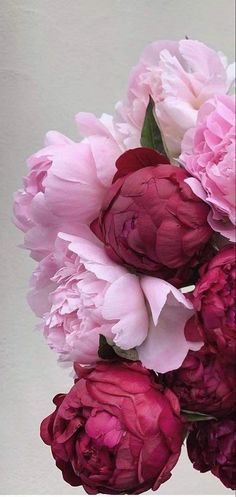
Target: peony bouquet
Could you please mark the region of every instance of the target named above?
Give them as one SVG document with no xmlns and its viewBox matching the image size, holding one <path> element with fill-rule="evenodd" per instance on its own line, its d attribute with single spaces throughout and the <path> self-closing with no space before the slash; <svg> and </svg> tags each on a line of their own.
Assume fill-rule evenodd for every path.
<svg viewBox="0 0 236 497">
<path fill-rule="evenodd" d="M 236 336 L 235 329 L 235 102 L 232 90 L 234 75 L 233 65 L 228 65 L 226 57 L 197 41 L 185 39 L 178 42 L 170 41 L 155 42 L 147 46 L 130 75 L 126 97 L 117 104 L 113 116 L 104 114 L 99 119 L 89 113 L 78 113 L 75 121 L 83 140 L 76 142 L 53 130 L 46 135 L 44 147 L 29 158 L 27 174 L 14 199 L 14 222 L 24 233 L 24 244 L 37 264 L 30 281 L 29 304 L 40 320 L 39 326 L 50 348 L 56 353 L 59 363 L 66 363 L 74 367 L 74 383 L 69 393 L 54 397 L 55 411 L 41 423 L 41 437 L 51 448 L 52 454 L 66 482 L 75 486 L 82 485 L 88 494 L 139 494 L 151 488 L 155 490 L 168 479 L 177 462 L 185 439 L 189 457 L 194 467 L 201 472 L 211 471 L 227 488 L 236 489 L 235 378 Z"/>
</svg>

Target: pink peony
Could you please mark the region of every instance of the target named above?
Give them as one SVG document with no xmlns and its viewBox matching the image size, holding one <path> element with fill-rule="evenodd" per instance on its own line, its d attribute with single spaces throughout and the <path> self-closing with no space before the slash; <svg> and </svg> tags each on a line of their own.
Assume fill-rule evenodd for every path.
<svg viewBox="0 0 236 497">
<path fill-rule="evenodd" d="M 186 340 L 184 332 L 185 324 L 194 312 L 192 305 L 179 290 L 161 279 L 144 276 L 139 277 L 113 262 L 106 254 L 99 241 L 88 230 L 84 230 L 83 238 L 61 233 L 55 244 L 55 251 L 40 262 L 38 267 L 33 274 L 28 300 L 35 313 L 43 318 L 43 330 L 50 347 L 58 353 L 61 361 L 76 361 L 83 364 L 92 363 L 98 359 L 98 350 L 99 334 L 106 336 L 108 340 L 125 351 L 132 349 L 134 355 L 141 360 L 144 366 L 163 372 L 178 368 L 183 361 L 189 350 L 198 350 L 203 343 L 198 339 Z M 127 299 L 127 288 L 129 293 L 129 299 Z"/>
<path fill-rule="evenodd" d="M 196 124 L 198 110 L 204 102 L 215 94 L 227 94 L 234 78 L 234 69 L 233 64 L 228 66 L 226 58 L 205 45 L 197 41 L 184 39 L 178 42 L 170 41 L 155 42 L 147 46 L 143 52 L 138 63 L 133 69 L 130 75 L 126 100 L 117 104 L 117 113 L 115 120 L 117 127 L 122 134 L 126 149 L 140 146 L 140 135 L 150 94 L 154 101 L 156 115 L 162 131 L 170 156 L 175 158 L 180 154 L 182 138 L 187 130 Z"/>
<path fill-rule="evenodd" d="M 58 230 L 58 218 L 52 213 L 51 213 L 45 200 L 45 180 L 51 167 L 55 156 L 61 153 L 62 149 L 70 147 L 73 142 L 68 138 L 61 134 L 56 132 L 50 132 L 46 135 L 45 142 L 45 148 L 37 152 L 29 158 L 27 163 L 29 172 L 23 179 L 23 188 L 17 191 L 14 196 L 13 215 L 13 220 L 17 227 L 25 233 L 24 247 L 31 250 L 31 254 L 34 259 L 40 260 L 44 257 L 51 251 L 56 234 Z M 71 227 L 69 222 L 68 227 Z"/>
<path fill-rule="evenodd" d="M 62 472 L 64 480 L 74 486 L 82 485 L 89 494 L 105 493 L 110 494 L 137 494 L 151 488 L 155 490 L 171 477 L 171 471 L 179 458 L 185 430 L 184 423 L 181 418 L 178 400 L 174 394 L 156 383 L 152 374 L 138 363 L 123 362 L 99 362 L 94 370 L 79 368 L 79 378 L 68 394 L 56 396 L 54 400 L 56 407 L 55 411 L 42 421 L 40 433 L 44 442 L 50 446 L 57 466 Z"/>
<path fill-rule="evenodd" d="M 25 234 L 25 240 L 24 247 L 30 250 L 33 258 L 40 260 L 50 254 L 54 249 L 54 245 L 58 232 L 63 231 L 74 234 L 80 234 L 81 223 L 89 223 L 99 212 L 106 190 L 107 185 L 110 184 L 115 172 L 115 162 L 122 150 L 116 140 L 116 136 L 112 126 L 112 121 L 109 116 L 105 116 L 100 120 L 89 114 L 77 115 L 77 123 L 81 125 L 83 133 L 89 130 L 91 136 L 80 143 L 76 143 L 56 132 L 51 132 L 46 135 L 46 146 L 28 160 L 29 173 L 24 179 L 24 187 L 15 194 L 14 211 L 14 222 Z"/>
<path fill-rule="evenodd" d="M 101 334 L 114 340 L 117 346 L 127 349 L 133 348 L 143 342 L 148 330 L 148 315 L 142 291 L 137 277 L 111 261 L 105 253 L 103 248 L 92 241 L 77 237 L 61 234 L 60 237 L 66 241 L 68 246 L 67 263 L 58 270 L 52 279 L 56 287 L 48 296 L 50 307 L 49 311 L 44 315 L 44 332 L 49 346 L 60 354 L 61 361 L 75 361 L 84 364 L 94 363 L 98 358 L 99 335 Z M 129 299 L 127 302 L 126 293 L 127 288 L 129 288 Z"/>
<path fill-rule="evenodd" d="M 182 144 L 182 153 L 180 158 L 187 170 L 193 177 L 186 180 L 195 194 L 209 204 L 211 210 L 208 216 L 208 221 L 212 228 L 231 241 L 235 241 L 236 209 L 236 201 L 235 186 L 236 182 L 235 163 L 235 97 L 222 95 L 223 96 L 216 96 L 204 104 L 199 111 L 196 127 L 186 132 Z"/>
</svg>

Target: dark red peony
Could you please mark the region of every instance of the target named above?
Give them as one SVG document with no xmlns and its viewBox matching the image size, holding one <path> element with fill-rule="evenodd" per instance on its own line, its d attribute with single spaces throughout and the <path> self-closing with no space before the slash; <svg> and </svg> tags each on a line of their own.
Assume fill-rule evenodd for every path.
<svg viewBox="0 0 236 497">
<path fill-rule="evenodd" d="M 56 410 L 41 423 L 41 436 L 44 442 L 50 446 L 57 465 L 67 482 L 75 486 L 83 485 L 86 491 L 91 494 L 102 493 L 114 494 L 127 493 L 141 493 L 151 488 L 156 489 L 171 476 L 171 471 L 179 457 L 184 434 L 184 424 L 181 419 L 179 403 L 175 395 L 169 390 L 156 383 L 152 374 L 137 362 L 120 361 L 122 362 L 99 362 L 93 370 L 78 367 L 79 378 L 68 394 L 55 396 Z"/>
<path fill-rule="evenodd" d="M 137 148 L 126 152 L 116 161 L 117 171 L 103 207 L 99 218 L 92 223 L 91 228 L 104 243 L 108 254 L 113 260 L 128 267 L 133 270 L 160 277 L 178 286 L 188 283 L 193 268 L 198 264 L 205 246 L 212 234 L 212 230 L 207 222 L 209 207 L 193 193 L 191 189 L 184 181 L 189 175 L 181 168 L 171 165 L 164 156 L 151 149 L 145 148 Z"/>
<path fill-rule="evenodd" d="M 187 441 L 187 448 L 189 457 L 195 469 L 204 472 L 210 471 L 221 480 L 225 487 L 235 490 L 236 488 L 236 420 L 234 415 L 218 421 L 213 421 L 201 422 L 196 425 L 194 430 L 189 435 Z"/>
<path fill-rule="evenodd" d="M 236 393 L 235 374 L 235 369 L 233 365 L 220 360 L 220 356 L 212 351 L 204 345 L 200 350 L 196 352 L 190 351 L 179 369 L 163 375 L 163 380 L 168 387 L 172 389 L 178 398 L 182 409 L 204 413 L 213 415 L 217 417 L 222 417 L 232 413 L 235 408 Z"/>
<path fill-rule="evenodd" d="M 235 363 L 236 356 L 236 330 L 235 326 L 236 294 L 236 280 L 235 247 L 231 245 L 223 248 L 218 253 L 210 262 L 202 267 L 200 271 L 201 276 L 193 293 L 192 299 L 194 306 L 198 312 L 199 326 L 202 330 L 203 338 L 217 349 L 222 356 Z"/>
</svg>

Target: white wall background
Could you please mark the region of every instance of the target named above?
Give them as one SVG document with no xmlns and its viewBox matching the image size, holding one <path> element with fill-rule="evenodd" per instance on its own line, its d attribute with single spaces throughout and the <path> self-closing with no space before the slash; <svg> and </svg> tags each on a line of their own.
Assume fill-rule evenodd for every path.
<svg viewBox="0 0 236 497">
<path fill-rule="evenodd" d="M 0 0 L 1 102 L 1 188 L 1 298 L 1 361 L 1 407 L 0 436 L 1 450 L 0 487 L 3 494 L 78 494 L 78 489 L 74 489 L 63 482 L 60 472 L 55 467 L 48 448 L 39 440 L 38 429 L 40 421 L 52 410 L 51 399 L 56 393 L 65 391 L 72 385 L 67 371 L 58 367 L 53 353 L 49 350 L 38 332 L 33 331 L 36 321 L 26 303 L 25 296 L 28 280 L 34 264 L 25 253 L 17 248 L 23 237 L 11 224 L 12 192 L 19 187 L 22 175 L 26 172 L 25 158 L 41 147 L 44 133 L 49 129 L 56 129 L 76 139 L 73 121 L 74 114 L 79 111 L 91 111 L 99 115 L 104 111 L 112 113 L 114 104 L 124 93 L 129 69 L 137 60 L 142 49 L 147 43 L 156 39 L 176 39 L 186 36 L 199 39 L 233 57 L 234 0 Z M 174 470 L 172 479 L 160 489 L 159 494 L 231 494 L 217 479 L 208 474 L 203 475 L 193 470 L 184 450 L 180 462 Z"/>
</svg>

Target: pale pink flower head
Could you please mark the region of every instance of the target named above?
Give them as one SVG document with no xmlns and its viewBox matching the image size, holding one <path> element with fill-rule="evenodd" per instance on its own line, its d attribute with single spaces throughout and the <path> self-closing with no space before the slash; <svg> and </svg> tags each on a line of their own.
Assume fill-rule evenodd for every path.
<svg viewBox="0 0 236 497">
<path fill-rule="evenodd" d="M 31 254 L 34 259 L 40 260 L 46 256 L 50 251 L 55 235 L 55 227 L 58 225 L 56 216 L 49 211 L 45 198 L 45 181 L 53 162 L 54 157 L 66 147 L 73 143 L 70 139 L 60 133 L 51 131 L 45 136 L 45 147 L 34 154 L 27 160 L 28 173 L 23 179 L 23 188 L 19 189 L 14 195 L 13 216 L 13 220 L 17 227 L 25 233 L 24 247 L 31 250 Z"/>
<path fill-rule="evenodd" d="M 200 197 L 210 205 L 211 210 L 208 216 L 208 221 L 212 228 L 231 241 L 235 241 L 236 208 L 235 189 L 236 178 L 235 163 L 235 100 L 233 96 L 220 95 L 211 99 L 202 106 L 199 112 L 196 127 L 186 132 L 182 144 L 182 152 L 180 159 L 187 170 L 193 177 L 186 180 L 196 195 Z"/>
<path fill-rule="evenodd" d="M 96 238 L 87 239 L 64 234 L 60 234 L 61 239 L 67 242 L 68 248 L 67 263 L 57 271 L 51 279 L 57 286 L 47 297 L 51 308 L 44 314 L 44 332 L 49 346 L 59 354 L 61 361 L 67 361 L 78 362 L 82 364 L 91 364 L 98 360 L 99 335 L 101 334 L 112 340 L 118 346 L 126 350 L 134 347 L 142 343 L 148 333 L 148 315 L 143 294 L 137 277 L 111 261 L 106 254 L 102 246 L 94 240 Z M 127 299 L 127 288 L 129 292 L 129 299 Z"/>
<path fill-rule="evenodd" d="M 78 361 L 83 364 L 89 364 L 94 362 L 99 359 L 97 354 L 99 341 L 99 333 L 104 333 L 106 324 L 101 312 L 101 307 L 108 284 L 106 281 L 96 279 L 96 277 L 93 273 L 86 271 L 85 267 L 77 262 L 77 266 L 74 266 L 69 272 L 67 267 L 60 269 L 52 279 L 58 285 L 54 291 L 50 294 L 51 306 L 50 311 L 45 316 L 44 334 L 50 347 L 58 353 L 61 361 Z"/>
<path fill-rule="evenodd" d="M 70 139 L 58 132 L 50 132 L 46 135 L 45 142 L 45 147 L 34 154 L 27 160 L 28 172 L 27 176 L 23 177 L 23 188 L 17 191 L 14 196 L 14 204 L 13 208 L 14 220 L 16 226 L 24 232 L 26 232 L 34 226 L 32 208 L 32 202 L 37 195 L 45 192 L 45 187 L 44 182 L 52 162 L 52 158 L 58 148 L 59 149 L 68 144 L 73 143 Z"/>
<path fill-rule="evenodd" d="M 117 113 L 115 117 L 116 126 L 122 134 L 126 148 L 133 148 L 140 145 L 141 130 L 150 95 L 154 101 L 156 117 L 163 133 L 168 152 L 170 157 L 178 157 L 181 150 L 181 142 L 185 132 L 196 124 L 198 111 L 202 104 L 215 94 L 227 94 L 234 78 L 234 69 L 233 64 L 228 66 L 226 58 L 200 42 L 185 39 L 178 42 L 170 41 L 155 42 L 147 46 L 144 50 L 137 65 L 131 71 L 126 99 L 117 104 Z"/>
<path fill-rule="evenodd" d="M 76 143 L 57 132 L 49 132 L 46 136 L 45 148 L 34 154 L 28 161 L 29 172 L 23 181 L 23 188 L 15 194 L 14 211 L 14 222 L 25 234 L 24 247 L 30 250 L 32 257 L 39 261 L 54 251 L 55 241 L 59 232 L 64 231 L 75 235 L 79 234 L 81 224 L 89 223 L 98 215 L 108 185 L 110 185 L 115 172 L 115 160 L 122 154 L 122 149 L 118 142 L 118 135 L 114 132 L 111 117 L 104 115 L 100 120 L 91 114 L 82 113 L 76 117 L 81 133 L 87 137 L 81 143 Z"/>
<path fill-rule="evenodd" d="M 132 350 L 132 358 L 139 358 L 145 367 L 161 372 L 172 370 L 180 366 L 189 350 L 198 350 L 203 343 L 186 340 L 184 332 L 185 324 L 194 312 L 191 302 L 187 300 L 181 292 L 168 283 L 158 278 L 130 274 L 124 267 L 118 265 L 108 257 L 101 243 L 87 228 L 81 237 L 60 233 L 56 241 L 54 251 L 40 262 L 31 279 L 31 287 L 28 298 L 30 304 L 35 313 L 43 319 L 41 327 L 49 345 L 59 356 L 60 361 L 77 362 L 84 364 L 92 364 L 98 360 L 99 334 L 104 335 L 110 343 L 126 352 Z"/>
</svg>

